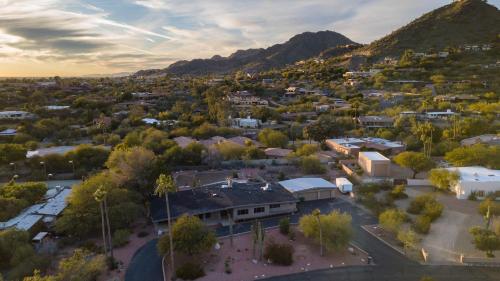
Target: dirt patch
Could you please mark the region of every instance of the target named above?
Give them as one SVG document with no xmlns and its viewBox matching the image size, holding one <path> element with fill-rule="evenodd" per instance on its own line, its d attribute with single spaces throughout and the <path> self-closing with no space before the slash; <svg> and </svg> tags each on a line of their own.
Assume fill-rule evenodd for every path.
<svg viewBox="0 0 500 281">
<path fill-rule="evenodd" d="M 265 235 L 267 243 L 272 239 L 278 243 L 288 243 L 293 245 L 294 249 L 294 263 L 290 266 L 280 266 L 274 265 L 266 261 L 258 261 L 253 258 L 253 246 L 251 234 L 245 234 L 234 237 L 233 242 L 233 246 L 231 247 L 229 238 L 225 238 L 219 239 L 220 249 L 211 252 L 198 260 L 204 265 L 206 276 L 196 280 L 205 281 L 234 281 L 238 280 L 245 281 L 258 279 L 281 275 L 326 268 L 353 265 L 362 265 L 367 264 L 367 254 L 356 248 L 350 247 L 340 251 L 334 251 L 328 252 L 323 258 L 319 254 L 319 247 L 306 238 L 299 232 L 295 230 L 296 238 L 294 241 L 290 241 L 287 237 L 279 233 L 279 229 L 267 229 Z M 232 273 L 230 274 L 225 273 L 225 261 L 228 260 Z"/>
</svg>

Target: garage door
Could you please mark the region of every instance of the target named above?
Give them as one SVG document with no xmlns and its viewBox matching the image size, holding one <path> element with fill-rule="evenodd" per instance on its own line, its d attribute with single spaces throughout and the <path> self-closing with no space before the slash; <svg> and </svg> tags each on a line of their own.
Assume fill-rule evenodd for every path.
<svg viewBox="0 0 500 281">
<path fill-rule="evenodd" d="M 302 197 L 304 201 L 318 200 L 317 199 L 317 192 L 300 192 L 299 194 L 298 192 L 296 196 L 300 201 Z"/>
<path fill-rule="evenodd" d="M 328 199 L 332 197 L 331 194 L 333 193 L 329 190 L 322 190 L 324 191 L 320 191 L 320 199 Z"/>
</svg>

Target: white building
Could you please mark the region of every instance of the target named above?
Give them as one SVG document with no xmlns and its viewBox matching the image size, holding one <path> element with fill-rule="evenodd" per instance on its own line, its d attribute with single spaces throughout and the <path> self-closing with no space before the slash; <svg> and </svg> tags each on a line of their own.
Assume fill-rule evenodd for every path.
<svg viewBox="0 0 500 281">
<path fill-rule="evenodd" d="M 500 190 L 500 170 L 494 170 L 478 166 L 473 166 L 471 167 L 459 167 L 447 168 L 447 170 L 459 173 L 460 178 L 456 185 L 450 189 L 456 193 L 456 197 L 459 199 L 467 199 L 470 194 L 474 192 L 478 198 L 483 198 L 487 196 L 492 193 L 499 192 Z"/>
<path fill-rule="evenodd" d="M 425 115 L 428 119 L 447 119 L 457 114 L 449 109 L 443 112 L 426 112 Z"/>
<path fill-rule="evenodd" d="M 337 188 L 336 185 L 324 179 L 320 178 L 298 178 L 278 182 L 279 184 L 294 195 L 298 199 L 305 201 L 310 201 L 314 200 L 334 198 L 335 197 L 334 190 Z"/>
<path fill-rule="evenodd" d="M 233 127 L 242 128 L 253 128 L 253 129 L 257 128 L 262 124 L 261 120 L 248 117 L 246 118 L 238 118 L 230 119 L 231 123 L 231 124 Z"/>
<path fill-rule="evenodd" d="M 35 117 L 35 115 L 31 113 L 23 111 L 1 111 L 0 114 L 0 119 L 22 120 L 25 119 L 31 119 Z"/>
</svg>

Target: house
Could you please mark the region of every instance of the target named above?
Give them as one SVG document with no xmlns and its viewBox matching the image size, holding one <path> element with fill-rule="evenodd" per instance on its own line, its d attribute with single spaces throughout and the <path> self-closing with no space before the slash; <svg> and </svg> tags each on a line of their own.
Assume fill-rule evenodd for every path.
<svg viewBox="0 0 500 281">
<path fill-rule="evenodd" d="M 251 106 L 266 106 L 268 105 L 268 101 L 259 97 L 258 97 L 247 91 L 238 91 L 236 92 L 231 94 L 227 96 L 227 100 L 232 104 L 238 106 L 246 107 Z"/>
<path fill-rule="evenodd" d="M 236 222 L 287 214 L 295 212 L 297 200 L 290 192 L 278 184 L 274 184 L 258 182 L 240 182 L 229 179 L 228 180 L 203 186 L 198 188 L 176 192 L 169 195 L 171 216 L 174 220 L 184 214 L 197 216 L 208 225 L 228 225 L 231 219 Z M 152 220 L 157 227 L 167 221 L 166 208 L 164 199 L 157 197 L 152 200 L 151 204 Z"/>
<path fill-rule="evenodd" d="M 230 118 L 231 125 L 232 127 L 241 128 L 250 128 L 254 129 L 258 128 L 262 125 L 262 121 L 259 119 L 250 118 L 249 116 L 246 118 Z"/>
<path fill-rule="evenodd" d="M 469 138 L 462 140 L 461 143 L 462 146 L 470 146 L 476 144 L 480 144 L 478 143 L 489 145 L 500 145 L 500 137 L 499 135 L 489 134 L 484 134 L 486 135 L 482 135 Z"/>
<path fill-rule="evenodd" d="M 377 128 L 389 128 L 393 127 L 394 121 L 392 118 L 385 116 L 361 116 L 357 118 L 360 125 L 368 129 Z"/>
<path fill-rule="evenodd" d="M 405 151 L 405 146 L 403 143 L 395 141 L 390 141 L 385 139 L 379 138 L 368 137 L 366 138 L 350 138 L 330 139 L 325 142 L 328 147 L 333 150 L 339 153 L 346 155 L 357 156 L 361 148 L 373 149 L 388 154 L 394 155 L 399 153 Z"/>
<path fill-rule="evenodd" d="M 44 107 L 46 110 L 53 111 L 65 110 L 70 108 L 70 106 L 53 105 L 49 105 Z"/>
<path fill-rule="evenodd" d="M 19 120 L 32 119 L 36 117 L 34 114 L 24 111 L 0 111 L 0 121 L 1 119 L 12 120 Z"/>
<path fill-rule="evenodd" d="M 274 148 L 268 148 L 264 150 L 265 155 L 269 158 L 274 159 L 285 158 L 294 151 L 290 149 Z"/>
<path fill-rule="evenodd" d="M 388 177 L 390 174 L 390 167 L 391 161 L 387 158 L 378 152 L 359 152 L 358 164 L 368 176 L 373 177 Z"/>
<path fill-rule="evenodd" d="M 473 166 L 471 167 L 457 167 L 447 168 L 449 171 L 458 173 L 459 177 L 458 182 L 450 189 L 456 193 L 457 199 L 467 199 L 473 192 L 477 198 L 484 198 L 491 194 L 500 192 L 500 170 L 494 170 L 477 166 Z"/>
<path fill-rule="evenodd" d="M 355 138 L 343 138 L 339 139 L 330 139 L 326 140 L 325 144 L 331 149 L 339 153 L 346 155 L 350 155 L 357 156 L 364 142 L 363 140 Z"/>
<path fill-rule="evenodd" d="M 17 131 L 16 129 L 12 129 L 8 128 L 10 129 L 6 129 L 2 131 L 0 131 L 0 137 L 6 137 L 13 136 L 17 135 Z"/>
<path fill-rule="evenodd" d="M 265 146 L 261 143 L 255 140 L 253 140 L 249 138 L 241 136 L 238 136 L 234 137 L 226 139 L 226 141 L 230 142 L 243 146 L 248 146 L 263 147 Z"/>
<path fill-rule="evenodd" d="M 181 136 L 173 139 L 177 144 L 179 147 L 184 148 L 188 146 L 188 145 L 192 143 L 196 143 L 197 141 L 194 139 L 190 137 L 187 137 Z"/>
<path fill-rule="evenodd" d="M 297 178 L 278 182 L 280 185 L 293 194 L 294 197 L 302 201 L 308 201 L 324 199 L 330 199 L 335 197 L 335 193 L 336 185 L 324 179 L 320 178 Z"/>
<path fill-rule="evenodd" d="M 454 112 L 449 109 L 448 109 L 444 112 L 439 111 L 433 112 L 426 112 L 424 117 L 428 119 L 448 119 L 458 114 Z"/>
<path fill-rule="evenodd" d="M 341 191 L 343 193 L 348 193 L 353 191 L 353 185 L 347 178 L 339 177 L 341 178 L 336 178 L 336 184 L 340 192 Z"/>
</svg>

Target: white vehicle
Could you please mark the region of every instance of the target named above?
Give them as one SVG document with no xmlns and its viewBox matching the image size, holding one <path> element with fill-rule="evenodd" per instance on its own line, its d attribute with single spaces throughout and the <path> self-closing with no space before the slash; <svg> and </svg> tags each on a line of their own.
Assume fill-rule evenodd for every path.
<svg viewBox="0 0 500 281">
<path fill-rule="evenodd" d="M 346 178 L 336 178 L 336 184 L 340 192 L 345 193 L 349 193 L 353 191 L 353 184 Z"/>
</svg>

